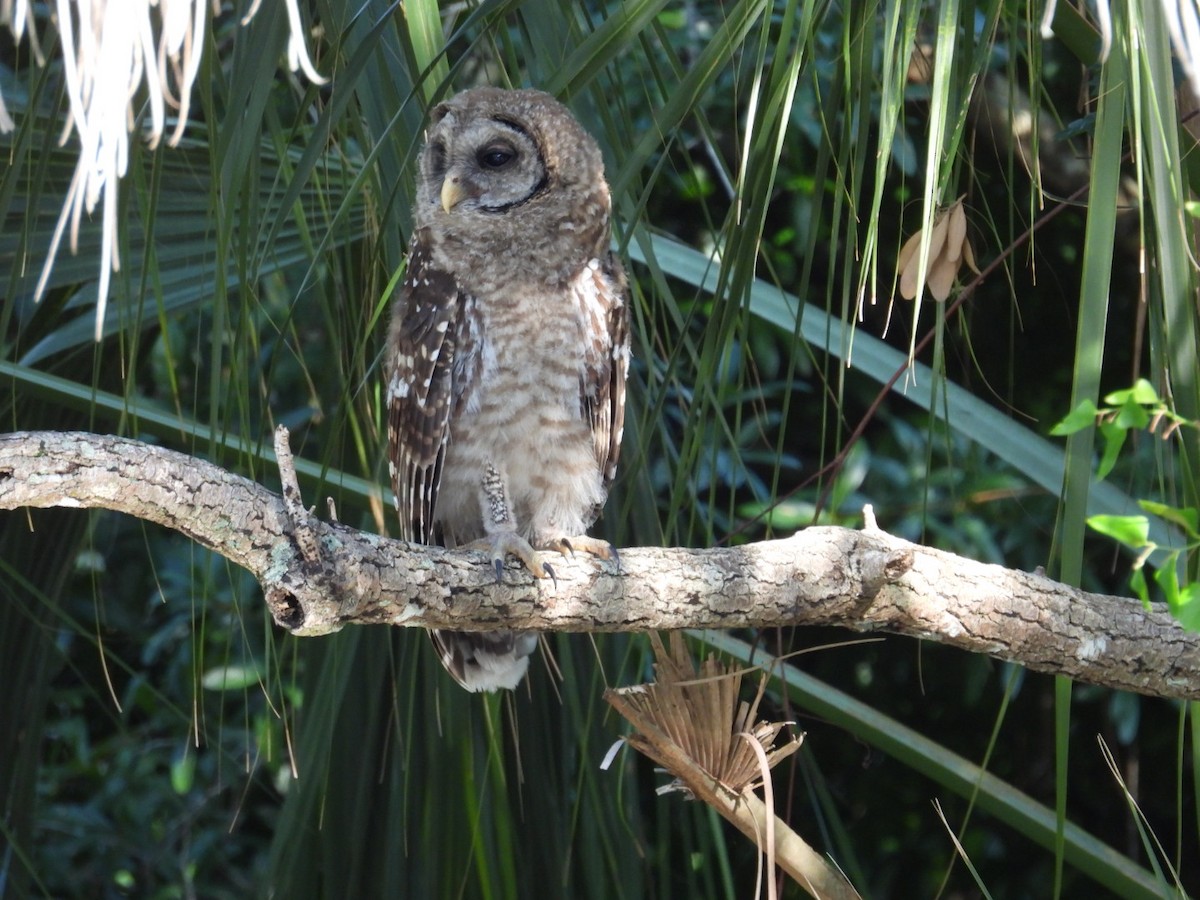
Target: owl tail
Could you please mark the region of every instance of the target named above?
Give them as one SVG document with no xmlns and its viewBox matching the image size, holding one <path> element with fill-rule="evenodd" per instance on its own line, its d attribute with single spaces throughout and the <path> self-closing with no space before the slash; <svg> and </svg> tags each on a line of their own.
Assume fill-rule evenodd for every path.
<svg viewBox="0 0 1200 900">
<path fill-rule="evenodd" d="M 471 692 L 514 689 L 527 671 L 530 656 L 537 647 L 537 633 L 504 631 L 486 632 L 462 632 L 435 630 L 429 632 L 442 662 L 449 673 L 462 687 Z"/>
</svg>

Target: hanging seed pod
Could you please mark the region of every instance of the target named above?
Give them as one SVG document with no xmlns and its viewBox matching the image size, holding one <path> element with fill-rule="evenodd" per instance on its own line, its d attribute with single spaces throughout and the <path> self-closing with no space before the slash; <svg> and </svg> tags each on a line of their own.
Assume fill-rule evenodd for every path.
<svg viewBox="0 0 1200 900">
<path fill-rule="evenodd" d="M 943 302 L 948 298 L 964 262 L 972 272 L 979 273 L 967 234 L 966 220 L 962 196 L 950 206 L 939 211 L 935 217 L 930 235 L 926 269 L 926 284 L 935 300 Z M 897 261 L 900 295 L 910 301 L 917 296 L 917 282 L 921 259 L 919 252 L 923 231 L 918 230 L 902 246 Z"/>
</svg>

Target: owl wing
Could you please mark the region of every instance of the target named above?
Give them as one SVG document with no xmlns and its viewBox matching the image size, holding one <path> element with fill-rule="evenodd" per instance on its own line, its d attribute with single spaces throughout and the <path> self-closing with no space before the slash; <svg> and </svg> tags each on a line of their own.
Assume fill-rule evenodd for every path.
<svg viewBox="0 0 1200 900">
<path fill-rule="evenodd" d="M 596 457 L 607 490 L 615 475 L 623 430 L 626 382 L 630 356 L 629 301 L 627 282 L 619 261 L 610 251 L 600 260 L 584 269 L 579 280 L 584 307 L 585 339 L 584 367 L 581 376 L 581 410 L 591 429 Z"/>
<path fill-rule="evenodd" d="M 389 334 L 390 378 L 387 389 L 389 465 L 403 539 L 425 543 L 433 542 L 433 516 L 452 420 L 471 389 L 475 341 L 470 298 L 460 292 L 453 276 L 432 266 L 428 250 L 429 232 L 422 228 L 414 236 L 406 275 Z"/>
</svg>

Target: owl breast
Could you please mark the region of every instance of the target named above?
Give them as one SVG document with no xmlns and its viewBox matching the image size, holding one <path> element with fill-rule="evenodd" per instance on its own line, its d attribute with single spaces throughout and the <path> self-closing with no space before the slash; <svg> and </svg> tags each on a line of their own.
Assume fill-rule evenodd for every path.
<svg viewBox="0 0 1200 900">
<path fill-rule="evenodd" d="M 458 545 L 484 536 L 480 483 L 488 468 L 505 474 L 508 499 L 521 534 L 535 544 L 561 536 L 583 534 L 595 519 L 607 495 L 591 428 L 581 409 L 580 386 L 584 373 L 586 348 L 592 345 L 597 323 L 602 323 L 593 264 L 567 285 L 518 285 L 489 297 L 472 299 L 466 313 L 475 317 L 477 336 L 463 364 L 475 367 L 474 388 L 452 420 L 435 519 L 448 543 Z M 539 327 L 551 321 L 556 327 Z"/>
</svg>

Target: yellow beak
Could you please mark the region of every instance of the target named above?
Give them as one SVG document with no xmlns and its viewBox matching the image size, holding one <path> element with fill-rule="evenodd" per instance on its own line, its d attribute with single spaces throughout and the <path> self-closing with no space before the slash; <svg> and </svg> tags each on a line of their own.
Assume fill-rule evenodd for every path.
<svg viewBox="0 0 1200 900">
<path fill-rule="evenodd" d="M 441 204 L 447 214 L 457 205 L 468 196 L 468 192 L 463 186 L 457 177 L 453 178 L 447 177 L 443 183 L 440 194 Z"/>
</svg>

